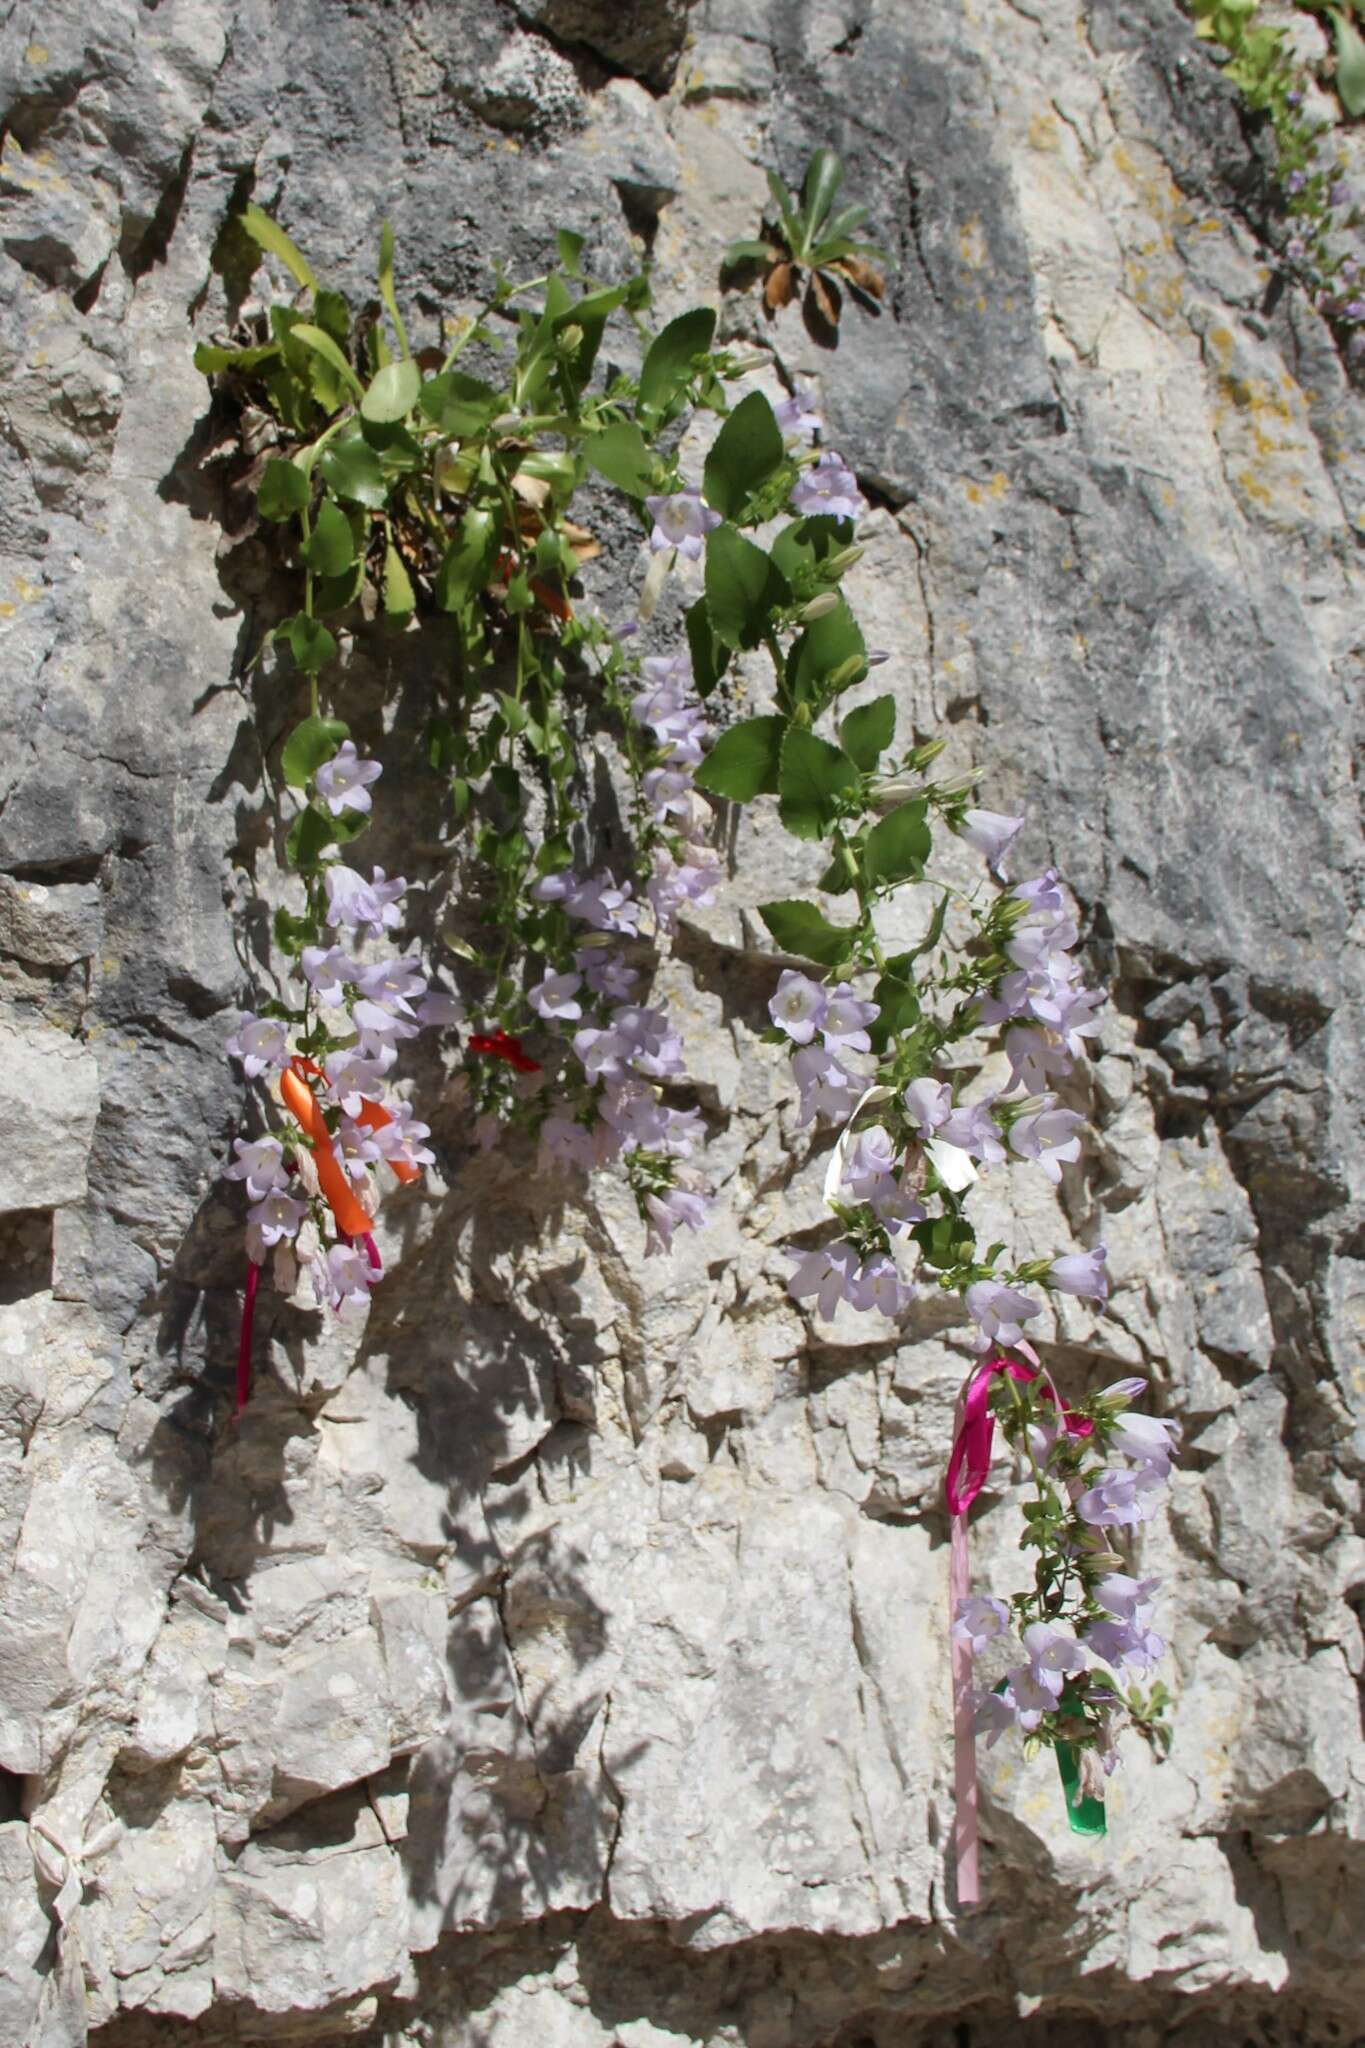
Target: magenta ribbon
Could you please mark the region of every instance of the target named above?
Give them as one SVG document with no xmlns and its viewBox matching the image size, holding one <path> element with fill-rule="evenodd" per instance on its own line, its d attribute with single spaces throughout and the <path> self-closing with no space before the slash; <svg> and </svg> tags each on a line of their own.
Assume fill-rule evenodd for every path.
<svg viewBox="0 0 1365 2048">
<path fill-rule="evenodd" d="M 954 1439 L 945 1477 L 945 1496 L 950 1519 L 949 1603 L 950 1628 L 969 1589 L 968 1514 L 988 1475 L 993 1451 L 994 1421 L 989 1404 L 992 1377 L 1002 1372 L 1017 1381 L 1032 1382 L 1043 1376 L 1042 1397 L 1051 1401 L 1070 1435 L 1091 1435 L 1094 1422 L 1064 1407 L 1044 1369 L 999 1356 L 973 1365 L 956 1406 Z M 972 1653 L 968 1642 L 950 1634 L 951 1677 L 954 1713 L 954 1839 L 958 1905 L 973 1909 L 979 1902 L 978 1782 L 975 1751 Z"/>
</svg>

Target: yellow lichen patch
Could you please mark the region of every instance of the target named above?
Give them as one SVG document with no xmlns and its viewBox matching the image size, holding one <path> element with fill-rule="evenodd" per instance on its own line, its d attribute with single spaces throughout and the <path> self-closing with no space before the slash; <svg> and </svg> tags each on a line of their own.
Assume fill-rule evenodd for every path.
<svg viewBox="0 0 1365 2048">
<path fill-rule="evenodd" d="M 958 243 L 960 258 L 964 265 L 972 269 L 981 269 L 987 261 L 987 244 L 979 217 L 974 216 L 959 230 Z"/>
<path fill-rule="evenodd" d="M 22 602 L 30 602 L 38 598 L 41 594 L 41 588 L 30 583 L 21 574 L 14 578 L 12 587 Z"/>
<path fill-rule="evenodd" d="M 26 62 L 35 66 L 44 64 L 48 61 L 49 53 L 47 46 L 35 41 L 27 46 L 24 54 Z"/>
<path fill-rule="evenodd" d="M 12 602 L 6 601 L 0 601 L 0 618 L 12 618 L 16 613 L 16 607 Z"/>
<path fill-rule="evenodd" d="M 1227 327 L 1218 326 L 1209 330 L 1207 340 L 1225 365 L 1230 359 L 1235 345 L 1234 336 Z"/>
<path fill-rule="evenodd" d="M 1034 149 L 1040 151 L 1055 151 L 1061 148 L 1057 117 L 1051 109 L 1038 109 L 1032 117 L 1028 131 L 1028 144 Z"/>
</svg>

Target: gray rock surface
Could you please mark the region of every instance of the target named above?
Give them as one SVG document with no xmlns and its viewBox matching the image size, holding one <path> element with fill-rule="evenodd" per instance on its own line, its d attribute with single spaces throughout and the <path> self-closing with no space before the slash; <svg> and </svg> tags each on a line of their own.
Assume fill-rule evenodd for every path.
<svg viewBox="0 0 1365 2048">
<path fill-rule="evenodd" d="M 815 2048 L 1350 2041 L 1365 1997 L 1365 1756 L 1360 1727 L 1365 1291 L 1355 718 L 1361 663 L 1362 411 L 1325 329 L 1293 290 L 1276 296 L 1257 229 L 1256 139 L 1171 0 L 704 0 L 690 7 L 456 0 L 272 8 L 266 0 L 53 0 L 0 10 L 0 1053 L 0 2037 L 45 2048 L 354 2039 L 494 2048 Z M 723 318 L 815 383 L 836 439 L 874 496 L 858 587 L 903 717 L 1029 813 L 1028 857 L 1065 868 L 1113 1001 L 1090 1082 L 1097 1147 L 1060 1198 L 1022 1169 L 981 1197 L 1023 1253 L 1104 1234 L 1116 1285 L 1103 1315 L 1066 1301 L 1048 1341 L 1077 1385 L 1138 1368 L 1187 1431 L 1187 1457 L 1142 1561 L 1169 1576 L 1178 1734 L 1164 1766 L 1131 1739 L 1105 1842 L 1065 1834 L 1055 1780 L 1000 1750 L 984 1758 L 985 1906 L 969 1920 L 952 1905 L 941 1475 L 965 1341 L 950 1311 L 810 1328 L 785 1295 L 783 1245 L 819 1220 L 825 1142 L 803 1132 L 758 1027 L 771 976 L 736 950 L 788 846 L 746 823 L 733 892 L 684 933 L 667 971 L 714 1128 L 719 1217 L 667 1265 L 641 1266 L 641 1228 L 615 1186 L 552 1206 L 518 1157 L 480 1157 L 434 1057 L 421 1075 L 439 1166 L 384 1212 L 388 1281 L 360 1334 L 268 1296 L 265 1370 L 242 1423 L 230 1420 L 241 1214 L 217 1178 L 243 1099 L 220 1048 L 277 883 L 257 727 L 272 745 L 298 709 L 242 673 L 277 594 L 222 488 L 192 338 L 223 331 L 248 286 L 213 254 L 231 206 L 250 193 L 354 293 L 368 290 L 380 222 L 393 219 L 408 312 L 425 340 L 476 298 L 491 253 L 529 272 L 570 224 L 607 277 L 651 243 L 660 314 L 712 293 L 723 242 L 753 228 L 771 163 L 790 177 L 831 141 L 896 258 L 882 318 L 850 308 L 837 352 L 733 296 Z M 428 655 L 359 639 L 347 674 L 347 715 L 406 785 L 402 815 L 379 804 L 375 856 L 416 878 L 418 935 L 437 926 L 447 890 L 438 792 L 413 773 Z M 972 1540 L 983 1589 L 1013 1570 L 1012 1490 L 1004 1468 Z"/>
</svg>

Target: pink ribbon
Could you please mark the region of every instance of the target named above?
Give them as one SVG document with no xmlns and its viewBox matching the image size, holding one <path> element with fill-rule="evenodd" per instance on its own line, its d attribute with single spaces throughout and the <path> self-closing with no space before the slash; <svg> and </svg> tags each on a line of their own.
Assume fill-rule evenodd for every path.
<svg viewBox="0 0 1365 2048">
<path fill-rule="evenodd" d="M 1052 1402 L 1069 1434 L 1085 1437 L 1093 1432 L 1093 1421 L 1064 1407 L 1045 1369 L 999 1356 L 972 1366 L 957 1404 L 954 1421 L 955 1434 L 945 1477 L 945 1496 L 950 1519 L 949 1601 L 950 1631 L 969 1589 L 968 1514 L 988 1475 L 993 1451 L 994 1421 L 989 1404 L 991 1381 L 1000 1372 L 1026 1384 L 1044 1378 L 1040 1396 Z M 958 1905 L 973 1909 L 979 1902 L 978 1784 L 974 1730 L 973 1663 L 969 1642 L 950 1634 L 951 1677 L 954 1715 L 954 1840 Z"/>
</svg>

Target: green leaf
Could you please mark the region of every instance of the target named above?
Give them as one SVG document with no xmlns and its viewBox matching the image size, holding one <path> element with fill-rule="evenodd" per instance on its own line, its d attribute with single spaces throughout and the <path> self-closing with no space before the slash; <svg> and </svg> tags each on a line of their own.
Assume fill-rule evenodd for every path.
<svg viewBox="0 0 1365 2048">
<path fill-rule="evenodd" d="M 858 786 L 859 774 L 855 763 L 843 751 L 804 727 L 793 725 L 787 731 L 782 748 L 779 784 L 781 818 L 785 828 L 798 838 L 817 840 L 824 837 L 839 814 L 839 799 L 843 793 Z"/>
<path fill-rule="evenodd" d="M 329 498 L 324 497 L 318 507 L 310 537 L 301 550 L 303 559 L 315 573 L 328 577 L 338 576 L 351 566 L 355 558 L 355 549 L 350 523 L 338 505 Z"/>
<path fill-rule="evenodd" d="M 1354 27 L 1340 12 L 1332 14 L 1336 48 L 1335 88 L 1344 110 L 1353 118 L 1365 113 L 1365 41 Z"/>
<path fill-rule="evenodd" d="M 655 463 L 639 428 L 630 422 L 619 422 L 586 439 L 583 452 L 590 466 L 633 498 L 642 498 L 650 491 L 655 480 Z"/>
<path fill-rule="evenodd" d="M 376 372 L 362 398 L 360 409 L 364 419 L 380 424 L 400 423 L 418 401 L 422 382 L 420 369 L 410 359 L 386 365 Z"/>
<path fill-rule="evenodd" d="M 717 315 L 711 308 L 694 308 L 668 323 L 650 345 L 642 366 L 639 389 L 639 407 L 642 412 L 657 414 L 663 411 L 692 375 L 695 359 L 710 349 Z"/>
<path fill-rule="evenodd" d="M 789 651 L 787 662 L 788 686 L 794 701 L 822 705 L 831 694 L 830 681 L 837 671 L 843 671 L 838 684 L 838 692 L 863 678 L 867 672 L 866 648 L 860 628 L 842 595 L 833 609 L 807 627 Z"/>
<path fill-rule="evenodd" d="M 478 379 L 455 370 L 446 370 L 424 383 L 419 393 L 419 407 L 423 414 L 437 425 L 443 433 L 457 439 L 477 434 L 492 418 L 501 404 L 500 395 L 492 387 Z"/>
<path fill-rule="evenodd" d="M 500 537 L 500 520 L 485 507 L 471 506 L 466 510 L 458 533 L 442 561 L 435 578 L 435 594 L 438 605 L 445 611 L 456 611 L 487 583 Z"/>
<path fill-rule="evenodd" d="M 723 733 L 693 774 L 696 787 L 738 802 L 747 802 L 761 792 L 777 792 L 783 737 L 787 729 L 787 720 L 776 714 L 744 720 Z"/>
<path fill-rule="evenodd" d="M 315 584 L 314 597 L 314 610 L 316 614 L 326 616 L 344 610 L 360 596 L 364 577 L 364 563 L 357 557 L 346 569 L 334 575 L 320 576 Z"/>
<path fill-rule="evenodd" d="M 780 252 L 771 244 L 761 240 L 740 238 L 728 246 L 722 261 L 722 268 L 728 268 L 751 262 L 767 262 L 776 260 Z"/>
<path fill-rule="evenodd" d="M 276 630 L 276 637 L 286 640 L 297 667 L 306 674 L 319 673 L 337 654 L 336 642 L 329 630 L 307 615 L 300 613 L 285 621 Z"/>
<path fill-rule="evenodd" d="M 273 521 L 284 521 L 307 507 L 310 494 L 308 478 L 292 461 L 273 458 L 267 461 L 257 493 L 257 508 L 261 518 Z"/>
<path fill-rule="evenodd" d="M 763 639 L 773 613 L 790 599 L 789 584 L 767 554 L 726 523 L 711 532 L 706 547 L 705 592 L 712 628 L 722 642 L 732 648 L 754 647 Z"/>
<path fill-rule="evenodd" d="M 391 540 L 386 546 L 384 571 L 383 600 L 385 613 L 392 619 L 407 619 L 417 609 L 415 592 L 403 559 Z"/>
<path fill-rule="evenodd" d="M 313 313 L 313 324 L 331 336 L 343 348 L 349 336 L 350 328 L 350 316 L 348 303 L 342 294 L 333 290 L 320 288 L 314 292 Z"/>
<path fill-rule="evenodd" d="M 249 203 L 244 208 L 240 217 L 242 227 L 255 243 L 267 253 L 276 256 L 286 267 L 300 286 L 316 290 L 318 282 L 307 260 L 286 233 L 257 206 Z"/>
<path fill-rule="evenodd" d="M 333 492 L 339 497 L 375 509 L 381 509 L 387 501 L 388 483 L 378 455 L 359 435 L 347 440 L 332 443 L 324 451 L 319 461 L 320 472 Z"/>
<path fill-rule="evenodd" d="M 398 338 L 401 354 L 406 361 L 411 353 L 405 328 L 397 304 L 394 289 L 394 239 L 391 225 L 387 221 L 382 226 L 378 271 L 378 285 L 381 298 L 388 312 Z"/>
<path fill-rule="evenodd" d="M 287 837 L 287 855 L 290 867 L 302 872 L 317 865 L 327 847 L 337 842 L 340 836 L 336 820 L 310 805 L 293 821 Z"/>
<path fill-rule="evenodd" d="M 346 358 L 331 336 L 322 329 L 304 321 L 293 323 L 289 330 L 290 338 L 303 344 L 323 358 L 343 384 L 360 395 L 362 387 Z"/>
<path fill-rule="evenodd" d="M 874 1052 L 883 1052 L 891 1038 L 914 1026 L 919 1021 L 920 1009 L 918 994 L 913 985 L 900 976 L 888 973 L 879 978 L 873 992 L 873 998 L 879 1006 L 880 1014 L 868 1027 Z"/>
<path fill-rule="evenodd" d="M 726 421 L 704 462 L 704 492 L 709 503 L 725 517 L 735 517 L 751 497 L 786 460 L 785 444 L 768 399 L 757 390 L 742 400 Z"/>
<path fill-rule="evenodd" d="M 246 372 L 279 355 L 279 344 L 273 342 L 239 349 L 233 349 L 202 343 L 196 346 L 193 357 L 195 367 L 205 374 L 210 375 L 233 369 Z"/>
<path fill-rule="evenodd" d="M 332 758 L 349 735 L 349 728 L 343 721 L 311 715 L 295 727 L 285 744 L 281 760 L 281 771 L 286 783 L 293 788 L 306 788 L 319 766 Z"/>
<path fill-rule="evenodd" d="M 687 634 L 694 684 L 700 698 L 707 698 L 727 669 L 731 656 L 730 651 L 717 637 L 712 629 L 705 598 L 699 598 L 686 611 L 684 621 Z"/>
<path fill-rule="evenodd" d="M 841 160 L 833 150 L 821 147 L 815 151 L 808 166 L 803 187 L 803 210 L 808 229 L 817 234 L 826 219 L 842 179 L 843 171 Z"/>
<path fill-rule="evenodd" d="M 577 278 L 581 275 L 581 261 L 584 244 L 584 235 L 560 228 L 555 236 L 560 265 L 571 276 Z"/>
<path fill-rule="evenodd" d="M 894 696 L 885 694 L 849 713 L 839 726 L 840 743 L 862 771 L 871 772 L 894 736 L 896 713 Z"/>
<path fill-rule="evenodd" d="M 828 515 L 813 515 L 791 522 L 778 536 L 772 547 L 772 557 L 793 584 L 801 573 L 814 573 L 831 557 L 852 544 L 855 530 L 851 521 L 834 519 Z"/>
<path fill-rule="evenodd" d="M 815 906 L 802 900 L 786 900 L 759 905 L 759 913 L 774 940 L 783 951 L 801 956 L 828 967 L 837 967 L 851 953 L 856 935 L 855 928 L 835 925 Z"/>
<path fill-rule="evenodd" d="M 864 850 L 864 870 L 869 882 L 875 885 L 891 884 L 919 876 L 931 849 L 932 840 L 926 817 L 927 806 L 922 798 L 899 807 L 877 823 L 868 834 Z"/>
</svg>

